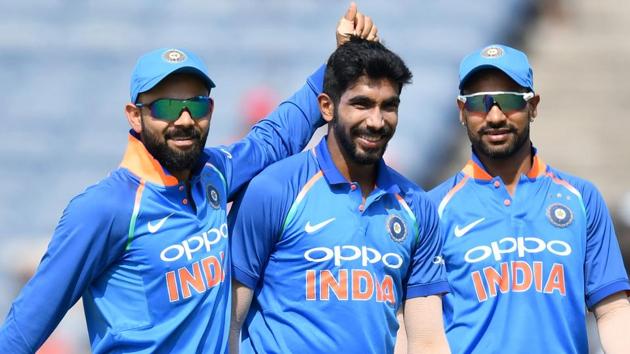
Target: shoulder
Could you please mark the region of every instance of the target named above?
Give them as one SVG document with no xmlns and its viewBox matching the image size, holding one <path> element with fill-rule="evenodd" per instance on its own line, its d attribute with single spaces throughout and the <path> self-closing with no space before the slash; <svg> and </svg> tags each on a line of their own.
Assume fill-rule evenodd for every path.
<svg viewBox="0 0 630 354">
<path fill-rule="evenodd" d="M 549 171 L 552 175 L 556 182 L 565 182 L 565 186 L 569 187 L 573 187 L 582 194 L 587 194 L 598 191 L 596 187 L 591 181 L 585 179 L 559 170 L 549 166 Z"/>
<path fill-rule="evenodd" d="M 113 223 L 117 221 L 127 226 L 132 213 L 135 199 L 137 194 L 142 192 L 143 187 L 137 177 L 123 169 L 118 169 L 110 174 L 109 176 L 95 184 L 86 188 L 83 192 L 74 197 L 69 203 L 64 212 L 64 218 L 81 222 L 87 222 L 100 224 L 105 223 Z"/>
<path fill-rule="evenodd" d="M 462 179 L 459 172 L 458 173 L 439 184 L 427 192 L 428 196 L 434 205 L 438 206 L 448 193 L 455 188 Z"/>
<path fill-rule="evenodd" d="M 555 183 L 561 184 L 572 193 L 578 196 L 582 201 L 587 212 L 592 208 L 596 208 L 598 209 L 606 205 L 601 194 L 595 185 L 590 181 L 550 167 L 549 168 L 548 172 L 550 172 Z"/>
<path fill-rule="evenodd" d="M 266 199 L 274 199 L 280 197 L 289 197 L 297 195 L 302 186 L 307 183 L 310 178 L 317 173 L 319 169 L 317 164 L 310 151 L 305 151 L 274 163 L 269 166 L 252 179 L 247 188 L 246 194 L 250 194 L 254 193 Z"/>
<path fill-rule="evenodd" d="M 435 209 L 431 200 L 427 192 L 423 190 L 420 186 L 406 178 L 396 171 L 390 168 L 388 168 L 393 179 L 401 190 L 401 195 L 417 217 L 425 217 L 429 214 L 434 212 Z"/>
</svg>

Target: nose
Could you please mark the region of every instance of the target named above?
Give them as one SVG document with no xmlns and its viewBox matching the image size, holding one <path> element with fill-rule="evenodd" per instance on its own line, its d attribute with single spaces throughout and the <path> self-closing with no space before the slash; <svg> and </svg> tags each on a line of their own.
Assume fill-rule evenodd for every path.
<svg viewBox="0 0 630 354">
<path fill-rule="evenodd" d="M 507 119 L 507 118 L 505 114 L 496 103 L 490 109 L 486 115 L 486 121 L 491 124 L 499 124 L 505 120 Z"/>
<path fill-rule="evenodd" d="M 384 127 L 385 123 L 383 114 L 382 110 L 378 107 L 376 107 L 370 111 L 366 121 L 368 128 L 375 130 L 379 130 Z"/>
<path fill-rule="evenodd" d="M 194 125 L 194 120 L 191 115 L 188 109 L 183 109 L 180 114 L 179 118 L 175 121 L 174 122 L 175 125 L 182 126 Z"/>
</svg>

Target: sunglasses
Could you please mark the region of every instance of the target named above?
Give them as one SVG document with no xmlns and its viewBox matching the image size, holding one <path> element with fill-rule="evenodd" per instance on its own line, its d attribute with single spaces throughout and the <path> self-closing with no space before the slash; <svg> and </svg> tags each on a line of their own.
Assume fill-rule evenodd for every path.
<svg viewBox="0 0 630 354">
<path fill-rule="evenodd" d="M 187 110 L 193 119 L 198 119 L 206 117 L 209 113 L 213 104 L 212 97 L 204 96 L 191 97 L 193 98 L 183 99 L 161 98 L 149 103 L 136 103 L 135 105 L 140 108 L 145 107 L 149 108 L 152 116 L 158 119 L 171 122 L 179 119 L 183 110 Z"/>
<path fill-rule="evenodd" d="M 514 92 L 502 92 L 481 92 L 468 95 L 460 95 L 456 98 L 463 103 L 465 108 L 469 111 L 473 112 L 488 113 L 494 105 L 498 105 L 503 112 L 519 111 L 526 107 L 528 101 L 535 96 L 533 92 L 524 93 Z"/>
</svg>

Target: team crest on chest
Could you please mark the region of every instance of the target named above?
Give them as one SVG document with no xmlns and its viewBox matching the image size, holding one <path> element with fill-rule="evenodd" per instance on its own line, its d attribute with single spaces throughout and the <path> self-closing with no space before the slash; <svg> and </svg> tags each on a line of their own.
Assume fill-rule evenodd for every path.
<svg viewBox="0 0 630 354">
<path fill-rule="evenodd" d="M 572 210 L 568 207 L 560 203 L 554 203 L 549 206 L 547 210 L 547 216 L 550 222 L 554 225 L 562 228 L 566 227 L 572 223 L 573 219 L 573 214 Z"/>
<path fill-rule="evenodd" d="M 390 236 L 394 241 L 399 243 L 404 241 L 407 235 L 407 227 L 403 219 L 396 215 L 390 215 L 386 222 L 386 228 Z"/>
<path fill-rule="evenodd" d="M 219 191 L 212 185 L 208 185 L 207 188 L 207 198 L 210 204 L 213 208 L 218 209 L 220 206 L 220 198 Z"/>
</svg>

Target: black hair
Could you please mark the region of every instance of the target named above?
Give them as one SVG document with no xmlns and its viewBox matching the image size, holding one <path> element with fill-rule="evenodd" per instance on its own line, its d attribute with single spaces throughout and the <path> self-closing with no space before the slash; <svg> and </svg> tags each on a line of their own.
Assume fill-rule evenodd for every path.
<svg viewBox="0 0 630 354">
<path fill-rule="evenodd" d="M 371 41 L 352 36 L 349 41 L 337 48 L 328 59 L 324 80 L 323 92 L 330 96 L 335 105 L 339 102 L 341 95 L 361 77 L 366 76 L 371 79 L 387 79 L 398 85 L 399 95 L 403 86 L 411 82 L 412 74 L 402 59 L 379 42 Z"/>
</svg>

